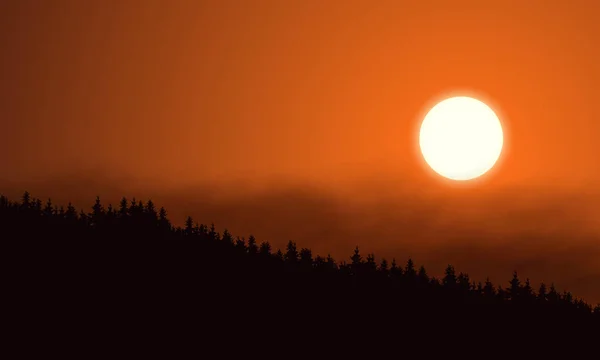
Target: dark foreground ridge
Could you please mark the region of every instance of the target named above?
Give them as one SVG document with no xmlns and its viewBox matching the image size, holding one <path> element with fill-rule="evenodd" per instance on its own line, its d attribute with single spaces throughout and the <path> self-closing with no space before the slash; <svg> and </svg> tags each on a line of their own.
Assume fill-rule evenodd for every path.
<svg viewBox="0 0 600 360">
<path fill-rule="evenodd" d="M 232 236 L 226 229 L 221 234 L 212 226 L 199 225 L 188 218 L 183 228 L 172 226 L 164 208 L 157 209 L 153 203 L 123 199 L 117 208 L 103 206 L 98 198 L 89 212 L 77 211 L 70 203 L 66 208 L 54 206 L 49 199 L 45 204 L 25 193 L 19 202 L 0 197 L 0 227 L 10 270 L 6 277 L 15 288 L 7 293 L 22 311 L 16 326 L 25 331 L 62 335 L 71 342 L 78 335 L 109 343 L 125 338 L 173 336 L 207 346 L 222 342 L 233 344 L 245 339 L 254 343 L 247 351 L 278 342 L 282 339 L 295 342 L 297 347 L 312 348 L 318 344 L 379 344 L 373 346 L 415 346 L 415 341 L 433 344 L 416 349 L 423 355 L 435 351 L 453 351 L 454 347 L 440 348 L 440 342 L 456 343 L 501 342 L 500 347 L 507 346 L 507 337 L 516 341 L 549 341 L 594 341 L 600 327 L 600 305 L 592 306 L 566 292 L 560 292 L 551 285 L 534 286 L 514 273 L 512 279 L 500 285 L 472 281 L 466 273 L 458 273 L 449 265 L 442 280 L 430 277 L 424 267 L 417 267 L 410 258 L 404 265 L 382 260 L 378 264 L 372 254 L 363 256 L 357 247 L 347 261 L 336 262 L 332 257 L 314 256 L 310 250 L 289 242 L 284 250 L 273 251 L 268 242 L 258 243 L 252 235 L 246 239 Z"/>
</svg>

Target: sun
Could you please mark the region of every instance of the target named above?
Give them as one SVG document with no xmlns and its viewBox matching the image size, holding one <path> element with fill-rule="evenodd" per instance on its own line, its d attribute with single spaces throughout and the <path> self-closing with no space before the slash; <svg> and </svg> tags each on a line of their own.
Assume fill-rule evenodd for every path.
<svg viewBox="0 0 600 360">
<path fill-rule="evenodd" d="M 504 138 L 502 126 L 498 117 L 488 105 L 474 98 L 462 96 L 449 98 L 438 103 L 427 113 L 421 125 L 419 140 L 420 148 L 423 156 L 428 165 L 438 174 L 451 180 L 462 181 L 478 178 L 487 172 L 495 165 L 502 151 Z"/>
</svg>

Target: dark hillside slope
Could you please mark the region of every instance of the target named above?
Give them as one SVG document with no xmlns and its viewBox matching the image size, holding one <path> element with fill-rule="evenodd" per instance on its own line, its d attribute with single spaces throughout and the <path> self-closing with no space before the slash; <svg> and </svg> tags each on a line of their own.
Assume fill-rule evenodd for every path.
<svg viewBox="0 0 600 360">
<path fill-rule="evenodd" d="M 347 345 L 356 339 L 357 344 L 409 344 L 434 341 L 503 342 L 510 338 L 530 338 L 561 343 L 594 343 L 600 329 L 600 309 L 544 284 L 534 287 L 516 274 L 501 288 L 489 282 L 476 283 L 449 265 L 442 279 L 431 278 L 410 259 L 404 264 L 375 263 L 373 255 L 363 256 L 357 247 L 348 261 L 337 262 L 330 257 L 317 256 L 291 242 L 282 251 L 273 251 L 268 243 L 257 243 L 255 237 L 235 238 L 225 230 L 219 234 L 213 227 L 195 224 L 190 218 L 182 229 L 172 227 L 163 209 L 156 209 L 153 203 L 129 202 L 124 199 L 118 208 L 104 207 L 98 199 L 88 213 L 78 212 L 72 207 L 54 207 L 49 201 L 46 205 L 26 194 L 18 203 L 0 197 L 0 227 L 6 267 L 6 293 L 20 319 L 14 324 L 23 331 L 60 335 L 72 339 L 83 334 L 110 343 L 120 338 L 174 337 L 184 339 L 190 337 L 206 346 L 229 341 L 233 335 L 276 343 L 278 339 L 309 339 L 308 349 L 322 343 Z M 434 346 L 427 351 L 442 351 Z"/>
</svg>

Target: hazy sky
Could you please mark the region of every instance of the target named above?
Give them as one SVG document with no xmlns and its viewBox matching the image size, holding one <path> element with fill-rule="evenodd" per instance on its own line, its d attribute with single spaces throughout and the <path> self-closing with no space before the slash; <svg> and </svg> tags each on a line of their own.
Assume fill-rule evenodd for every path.
<svg viewBox="0 0 600 360">
<path fill-rule="evenodd" d="M 50 1 L 6 0 L 0 2 L 0 134 L 1 192 L 14 196 L 29 188 L 35 195 L 90 206 L 96 193 L 115 203 L 121 195 L 152 198 L 169 209 L 177 222 L 189 213 L 204 223 L 212 221 L 241 235 L 251 233 L 280 247 L 290 238 L 318 252 L 348 258 L 354 245 L 403 261 L 410 254 L 437 273 L 450 261 L 479 280 L 489 274 L 507 282 L 514 268 L 535 280 L 556 281 L 559 287 L 600 302 L 600 207 L 600 171 L 597 110 L 600 74 L 600 5 L 593 1 L 456 1 L 246 0 L 184 1 L 128 0 Z M 481 180 L 459 186 L 436 176 L 424 166 L 417 144 L 418 125 L 433 102 L 453 93 L 476 95 L 495 109 L 504 125 L 506 147 L 497 166 Z"/>
</svg>

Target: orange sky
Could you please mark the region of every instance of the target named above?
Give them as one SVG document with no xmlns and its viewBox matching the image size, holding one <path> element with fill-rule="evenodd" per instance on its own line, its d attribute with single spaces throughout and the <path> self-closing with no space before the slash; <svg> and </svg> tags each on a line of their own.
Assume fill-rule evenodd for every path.
<svg viewBox="0 0 600 360">
<path fill-rule="evenodd" d="M 331 252 L 345 258 L 356 244 L 380 254 L 404 259 L 408 253 L 438 273 L 448 261 L 479 279 L 488 274 L 509 279 L 514 268 L 535 279 L 556 280 L 558 285 L 594 301 L 600 301 L 600 225 L 596 224 L 600 186 L 599 140 L 600 122 L 595 117 L 600 73 L 599 22 L 600 5 L 593 1 L 319 1 L 315 0 L 115 1 L 47 1 L 11 0 L 0 2 L 0 151 L 2 192 L 14 196 L 26 188 L 41 196 L 92 202 L 96 193 L 113 202 L 122 195 L 154 198 L 178 217 L 188 214 L 241 234 L 253 233 L 280 246 L 290 238 L 321 253 Z M 479 96 L 497 110 L 506 132 L 505 150 L 497 167 L 480 181 L 458 186 L 431 174 L 417 152 L 417 126 L 431 102 L 458 90 Z"/>
</svg>

